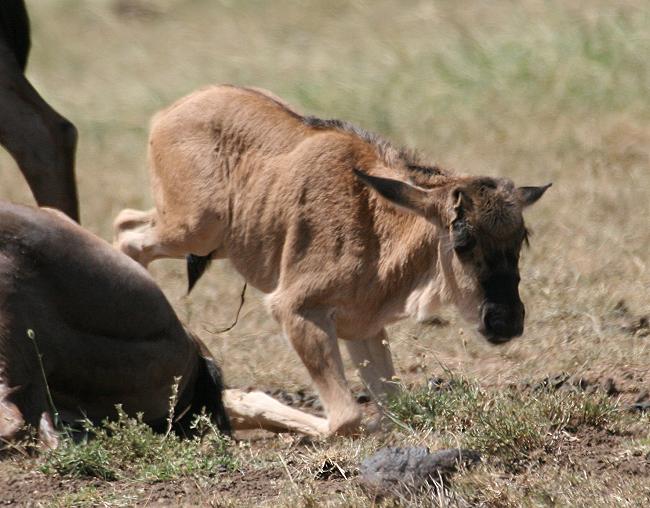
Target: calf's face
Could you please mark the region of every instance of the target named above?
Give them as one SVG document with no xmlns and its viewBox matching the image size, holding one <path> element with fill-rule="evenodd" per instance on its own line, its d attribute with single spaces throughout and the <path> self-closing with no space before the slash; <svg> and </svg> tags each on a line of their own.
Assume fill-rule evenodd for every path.
<svg viewBox="0 0 650 508">
<path fill-rule="evenodd" d="M 489 341 L 496 344 L 503 343 L 523 333 L 525 308 L 520 298 L 518 287 L 520 279 L 518 264 L 522 246 L 527 240 L 528 235 L 522 215 L 523 209 L 536 201 L 548 187 L 529 187 L 515 188 L 511 181 L 503 179 L 475 178 L 452 190 L 453 207 L 449 227 L 451 243 L 459 270 L 466 272 L 468 278 L 474 280 L 476 285 L 474 307 L 477 313 L 478 330 Z"/>
<path fill-rule="evenodd" d="M 442 247 L 453 251 L 450 261 L 450 270 L 454 280 L 455 292 L 454 298 L 465 318 L 478 324 L 478 330 L 490 343 L 501 344 L 523 334 L 525 309 L 520 297 L 518 288 L 520 279 L 518 265 L 521 248 L 528 236 L 522 213 L 523 209 L 537 201 L 550 185 L 539 187 L 515 187 L 509 180 L 478 177 L 462 179 L 462 183 L 447 187 L 423 189 L 401 181 L 375 177 L 356 172 L 361 179 L 385 198 L 402 208 L 422 215 L 439 227 L 447 230 L 449 242 Z"/>
</svg>

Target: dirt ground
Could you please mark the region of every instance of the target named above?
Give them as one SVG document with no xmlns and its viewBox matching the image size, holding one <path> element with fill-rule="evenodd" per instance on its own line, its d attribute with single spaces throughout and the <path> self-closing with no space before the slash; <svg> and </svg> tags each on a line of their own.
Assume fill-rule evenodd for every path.
<svg viewBox="0 0 650 508">
<path fill-rule="evenodd" d="M 419 148 L 434 163 L 463 173 L 505 176 L 522 185 L 554 184 L 542 200 L 525 214 L 533 235 L 521 258 L 521 294 L 526 306 L 525 336 L 497 348 L 486 343 L 450 309 L 441 309 L 437 322 L 424 324 L 408 320 L 390 327 L 389 336 L 398 374 L 406 389 L 417 390 L 433 379 L 461 375 L 496 393 L 510 389 L 534 399 L 537 388 L 607 394 L 621 420 L 615 425 L 554 433 L 549 445 L 514 472 L 492 461 L 456 477 L 451 493 L 383 502 L 419 506 L 650 506 L 649 458 L 650 448 L 650 326 L 650 10 L 644 0 L 570 2 L 531 0 L 521 2 L 367 1 L 307 1 L 100 0 L 28 0 L 34 41 L 27 74 L 44 96 L 79 128 L 77 172 L 83 226 L 110 242 L 112 220 L 122 208 L 148 209 L 152 202 L 145 165 L 149 117 L 179 97 L 203 85 L 224 82 L 268 88 L 308 114 L 349 120 L 401 144 Z M 358 465 L 381 446 L 447 446 L 454 437 L 448 432 L 410 431 L 390 426 L 386 431 L 354 439 L 309 440 L 295 436 L 247 436 L 231 446 L 238 461 L 237 471 L 164 482 L 81 480 L 41 473 L 42 456 L 4 455 L 0 460 L 0 504 L 24 506 L 372 506 L 374 501 L 358 486 Z M 261 389 L 314 412 L 319 410 L 307 373 L 266 311 L 261 293 L 249 289 L 238 325 L 226 333 L 215 332 L 233 322 L 243 281 L 226 262 L 216 262 L 188 298 L 183 262 L 159 260 L 150 270 L 179 315 L 207 344 L 221 365 L 229 386 Z M 32 204 L 32 196 L 12 159 L 0 150 L 0 199 Z M 364 391 L 349 361 L 345 371 L 356 394 Z"/>
<path fill-rule="evenodd" d="M 275 506 L 363 506 L 377 502 L 391 506 L 401 499 L 377 499 L 360 485 L 358 476 L 360 461 L 371 453 L 358 450 L 351 452 L 354 442 L 343 438 L 320 440 L 287 434 L 278 436 L 264 431 L 247 431 L 236 434 L 233 446 L 241 460 L 235 471 L 218 471 L 212 476 L 192 477 L 160 482 L 125 480 L 109 481 L 63 477 L 41 472 L 42 458 L 9 451 L 0 462 L 0 489 L 2 504 L 21 506 Z M 558 435 L 551 450 L 537 450 L 523 466 L 517 465 L 499 475 L 507 478 L 509 487 L 526 491 L 528 482 L 549 481 L 566 481 L 559 474 L 599 478 L 599 488 L 618 491 L 621 484 L 639 484 L 635 499 L 624 493 L 625 506 L 643 506 L 650 501 L 650 443 L 648 439 L 648 419 L 643 417 L 650 408 L 650 382 L 644 372 L 630 370 L 572 376 L 564 372 L 537 379 L 525 379 L 515 384 L 486 386 L 485 389 L 512 390 L 532 394 L 539 390 L 606 394 L 628 418 L 630 423 L 615 430 L 596 428 Z M 277 389 L 267 391 L 277 398 L 293 406 L 320 415 L 320 407 L 315 393 L 307 389 L 294 392 Z M 373 435 L 369 450 L 384 445 L 408 445 L 400 434 L 388 424 L 384 430 Z M 357 394 L 368 418 L 376 413 L 376 407 L 366 402 L 367 394 L 361 390 Z M 425 506 L 467 506 L 449 499 L 442 503 L 425 499 L 418 502 Z M 519 506 L 499 497 L 483 504 L 489 506 Z M 417 372 L 407 375 L 406 385 L 418 385 Z M 616 506 L 616 498 L 607 493 L 608 498 Z M 575 505 L 590 506 L 590 501 L 586 501 Z M 416 439 L 427 441 L 423 435 Z"/>
</svg>

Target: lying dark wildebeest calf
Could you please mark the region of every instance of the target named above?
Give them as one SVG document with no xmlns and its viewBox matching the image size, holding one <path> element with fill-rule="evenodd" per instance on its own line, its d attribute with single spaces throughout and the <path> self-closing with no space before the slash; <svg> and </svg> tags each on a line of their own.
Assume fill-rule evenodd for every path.
<svg viewBox="0 0 650 508">
<path fill-rule="evenodd" d="M 40 205 L 58 208 L 75 220 L 80 220 L 74 170 L 77 131 L 73 124 L 56 112 L 35 90 L 24 74 L 30 48 L 30 27 L 24 0 L 1 0 L 0 5 L 0 142 L 10 153 L 17 163 L 36 199 Z"/>
<path fill-rule="evenodd" d="M 57 442 L 45 380 L 62 420 L 71 424 L 86 416 L 96 422 L 116 416 L 115 405 L 120 402 L 128 414 L 143 412 L 145 421 L 157 429 L 165 425 L 174 376 L 181 376 L 175 414 L 181 416 L 175 425 L 185 433 L 194 415 L 205 407 L 222 431 L 229 432 L 229 418 L 236 429 L 260 428 L 273 431 L 291 430 L 315 435 L 321 419 L 285 406 L 261 392 L 244 392 L 234 389 L 225 390 L 222 398 L 222 385 L 218 367 L 203 343 L 181 324 L 160 289 L 142 267 L 53 209 L 38 209 L 0 202 L 0 442 L 20 435 L 25 424 L 38 428 L 43 441 L 52 446 Z"/>
<path fill-rule="evenodd" d="M 370 392 L 380 397 L 392 389 L 393 365 L 384 326 L 407 315 L 427 317 L 442 303 L 453 303 L 492 343 L 502 343 L 523 333 L 524 307 L 518 294 L 520 249 L 527 236 L 521 211 L 541 197 L 547 187 L 516 187 L 507 179 L 458 175 L 424 163 L 413 154 L 345 122 L 303 116 L 269 92 L 257 89 L 215 86 L 185 97 L 154 117 L 151 128 L 149 162 L 156 209 L 148 212 L 124 210 L 115 221 L 115 245 L 145 266 L 156 258 L 188 256 L 194 280 L 210 258 L 228 258 L 247 281 L 268 295 L 267 304 L 304 363 L 318 389 L 328 415 L 327 433 L 355 432 L 362 416 L 345 380 L 337 338 L 343 339 Z"/>
</svg>

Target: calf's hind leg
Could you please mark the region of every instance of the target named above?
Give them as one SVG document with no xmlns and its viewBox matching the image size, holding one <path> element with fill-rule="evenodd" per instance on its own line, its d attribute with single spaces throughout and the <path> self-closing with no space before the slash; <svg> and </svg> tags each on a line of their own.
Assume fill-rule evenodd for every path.
<svg viewBox="0 0 650 508">
<path fill-rule="evenodd" d="M 168 210 L 164 213 L 160 214 L 157 207 L 147 211 L 128 209 L 122 210 L 115 219 L 113 225 L 114 237 L 113 246 L 145 267 L 154 260 L 164 258 L 183 258 L 189 254 L 200 256 L 210 255 L 212 259 L 225 257 L 225 246 L 223 240 L 225 225 L 223 218 L 211 212 L 195 215 L 199 218 L 187 219 L 181 210 Z"/>
<path fill-rule="evenodd" d="M 188 230 L 178 228 L 174 230 L 165 227 L 164 223 L 160 220 L 156 208 L 146 211 L 141 211 L 130 209 L 122 210 L 115 219 L 113 225 L 114 235 L 113 246 L 139 263 L 146 268 L 152 261 L 162 258 L 182 258 L 190 252 Z"/>
<path fill-rule="evenodd" d="M 382 403 L 392 394 L 397 391 L 397 385 L 392 380 L 395 374 L 391 353 L 385 330 L 383 330 L 375 336 L 364 340 L 346 340 L 345 343 L 353 363 L 357 369 L 361 379 L 369 391 L 372 397 L 379 405 L 383 409 Z M 384 411 L 380 411 L 376 418 L 368 424 L 368 430 L 373 431 L 380 428 Z"/>
<path fill-rule="evenodd" d="M 255 429 L 259 428 L 275 432 L 293 431 L 317 437 L 328 434 L 328 422 L 324 419 L 295 409 L 287 406 L 260 391 L 246 392 L 235 389 L 226 389 L 223 394 L 225 407 L 232 424 L 236 430 Z"/>
</svg>

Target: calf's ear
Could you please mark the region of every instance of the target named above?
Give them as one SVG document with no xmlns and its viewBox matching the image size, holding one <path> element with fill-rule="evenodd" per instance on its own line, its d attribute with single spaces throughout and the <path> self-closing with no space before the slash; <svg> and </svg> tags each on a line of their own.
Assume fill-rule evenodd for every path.
<svg viewBox="0 0 650 508">
<path fill-rule="evenodd" d="M 529 206 L 533 204 L 540 199 L 545 192 L 553 183 L 549 183 L 549 184 L 542 186 L 537 187 L 533 186 L 527 187 L 518 187 L 515 192 L 519 200 L 523 207 Z"/>
<path fill-rule="evenodd" d="M 384 198 L 393 204 L 403 209 L 423 216 L 428 217 L 432 208 L 431 192 L 400 180 L 386 178 L 369 175 L 355 168 L 354 172 L 358 179 L 367 186 L 375 191 Z"/>
</svg>

